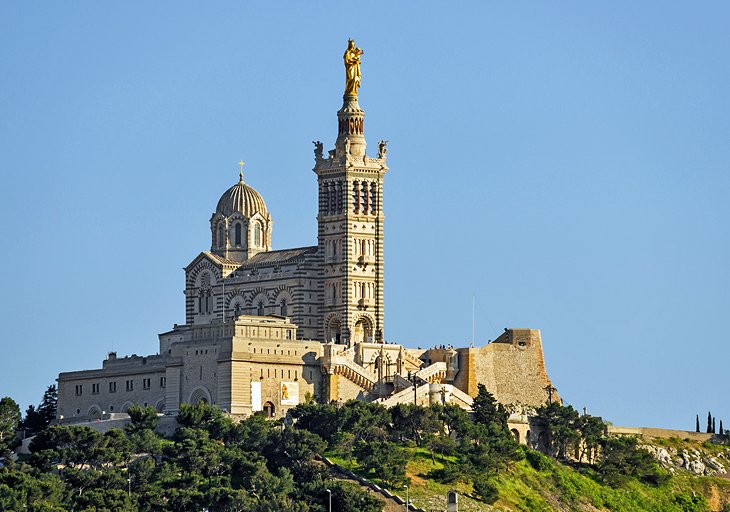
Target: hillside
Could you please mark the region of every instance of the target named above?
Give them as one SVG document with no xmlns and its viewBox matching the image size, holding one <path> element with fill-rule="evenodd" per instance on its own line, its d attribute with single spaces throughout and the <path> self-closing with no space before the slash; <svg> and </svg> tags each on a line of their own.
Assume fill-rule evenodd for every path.
<svg viewBox="0 0 730 512">
<path fill-rule="evenodd" d="M 578 414 L 573 408 L 552 402 L 536 410 L 536 424 L 546 441 L 541 448 L 548 456 L 517 443 L 509 428 L 507 411 L 481 386 L 471 413 L 451 404 L 424 407 L 401 404 L 387 409 L 380 404 L 352 401 L 342 404 L 300 403 L 286 421 L 272 421 L 258 415 L 238 420 L 209 405 L 183 406 L 176 419 L 178 428 L 165 437 L 157 430 L 161 418 L 153 408 L 129 408 L 130 422 L 122 429 L 101 429 L 99 424 L 43 427 L 28 445 L 30 454 L 15 463 L 5 450 L 0 469 L 0 510 L 89 511 L 116 511 L 315 512 L 334 512 L 395 512 L 405 509 L 403 499 L 407 491 L 416 511 L 444 511 L 446 493 L 453 488 L 461 495 L 460 511 L 585 511 L 730 512 L 730 482 L 726 470 L 730 465 L 730 446 L 679 439 L 648 440 L 607 434 L 606 424 L 600 418 Z M 574 464 L 575 453 L 592 464 Z"/>
<path fill-rule="evenodd" d="M 667 483 L 656 487 L 634 479 L 618 488 L 599 483 L 596 472 L 588 468 L 578 468 L 561 463 L 532 451 L 528 451 L 530 462 L 526 459 L 516 462 L 495 479 L 500 498 L 491 506 L 470 496 L 473 492 L 472 486 L 465 483 L 445 484 L 428 475 L 444 467 L 437 456 L 434 462 L 429 451 L 410 447 L 411 458 L 405 475 L 410 479 L 409 494 L 414 506 L 426 510 L 446 510 L 446 492 L 455 488 L 460 494 L 460 512 L 505 511 L 584 511 L 588 512 L 607 511 L 636 512 L 652 511 L 671 512 L 730 511 L 730 473 L 720 476 L 699 476 L 678 468 Z M 719 458 L 730 463 L 730 447 L 677 440 L 652 439 L 642 444 L 660 451 L 670 448 L 703 454 L 707 458 Z M 341 466 L 363 473 L 357 465 L 350 463 L 333 452 L 330 457 Z M 398 495 L 405 497 L 405 488 L 392 489 Z M 384 483 L 375 477 L 375 482 Z"/>
</svg>

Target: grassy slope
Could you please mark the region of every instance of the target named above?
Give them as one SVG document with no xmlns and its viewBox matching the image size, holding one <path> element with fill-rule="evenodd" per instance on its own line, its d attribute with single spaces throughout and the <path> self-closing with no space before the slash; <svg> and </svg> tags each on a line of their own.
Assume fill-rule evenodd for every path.
<svg viewBox="0 0 730 512">
<path fill-rule="evenodd" d="M 617 489 L 602 485 L 592 478 L 588 470 L 580 471 L 551 460 L 545 470 L 539 472 L 524 460 L 513 465 L 507 473 L 499 476 L 497 483 L 501 497 L 492 507 L 466 496 L 472 492 L 471 486 L 463 483 L 451 484 L 442 484 L 428 477 L 429 472 L 442 466 L 437 455 L 435 464 L 427 450 L 411 448 L 412 460 L 408 463 L 407 473 L 411 481 L 409 492 L 414 504 L 426 510 L 445 510 L 445 493 L 454 488 L 460 493 L 460 512 L 477 512 L 495 510 L 527 511 L 531 512 L 558 511 L 685 512 L 719 510 L 722 503 L 730 503 L 730 480 L 708 477 L 694 477 L 680 471 L 665 486 L 655 487 L 632 480 L 624 487 Z M 355 465 L 333 453 L 327 455 L 340 465 L 361 473 Z M 391 489 L 395 493 L 405 496 L 405 489 Z M 374 475 L 364 475 L 381 484 Z"/>
</svg>

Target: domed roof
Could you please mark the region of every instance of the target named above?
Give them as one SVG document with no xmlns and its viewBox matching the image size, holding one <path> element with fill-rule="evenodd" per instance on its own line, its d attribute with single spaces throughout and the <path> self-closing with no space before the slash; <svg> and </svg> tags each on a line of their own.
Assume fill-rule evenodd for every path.
<svg viewBox="0 0 730 512">
<path fill-rule="evenodd" d="M 244 183 L 242 176 L 238 183 L 227 190 L 221 197 L 218 202 L 215 213 L 229 216 L 236 212 L 240 213 L 244 216 L 250 218 L 257 212 L 267 217 L 268 212 L 264 200 L 256 190 Z"/>
</svg>

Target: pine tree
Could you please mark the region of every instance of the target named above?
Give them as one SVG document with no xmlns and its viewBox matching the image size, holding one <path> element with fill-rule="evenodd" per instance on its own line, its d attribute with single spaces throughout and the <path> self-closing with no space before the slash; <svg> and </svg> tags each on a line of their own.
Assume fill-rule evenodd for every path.
<svg viewBox="0 0 730 512">
<path fill-rule="evenodd" d="M 37 411 L 43 419 L 44 427 L 49 425 L 56 417 L 57 411 L 57 406 L 58 392 L 55 384 L 49 386 L 44 393 L 42 400 L 37 409 Z"/>
<path fill-rule="evenodd" d="M 700 433 L 700 427 L 699 416 L 697 413 L 696 418 L 696 432 Z"/>
<path fill-rule="evenodd" d="M 712 433 L 712 417 L 711 412 L 708 412 L 707 424 L 707 428 L 706 433 Z"/>
</svg>

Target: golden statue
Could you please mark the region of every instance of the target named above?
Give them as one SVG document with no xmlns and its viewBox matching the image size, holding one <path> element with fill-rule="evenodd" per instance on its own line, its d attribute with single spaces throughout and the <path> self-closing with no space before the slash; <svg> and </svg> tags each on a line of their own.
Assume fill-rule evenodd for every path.
<svg viewBox="0 0 730 512">
<path fill-rule="evenodd" d="M 355 47 L 355 41 L 349 38 L 348 45 L 343 57 L 346 70 L 346 80 L 345 95 L 357 96 L 361 81 L 360 61 L 360 57 L 364 52 L 359 48 Z"/>
</svg>

